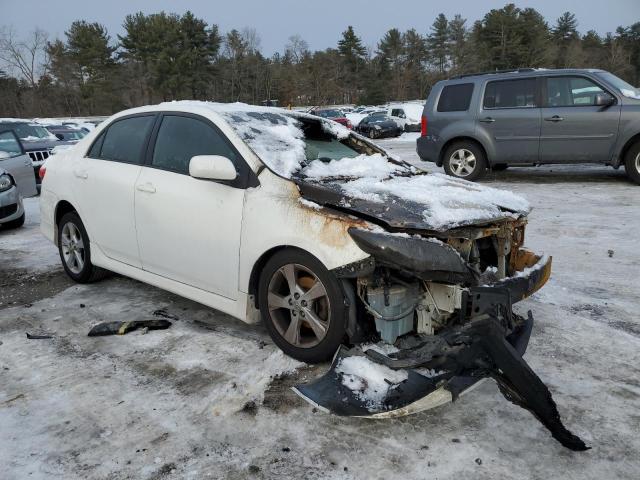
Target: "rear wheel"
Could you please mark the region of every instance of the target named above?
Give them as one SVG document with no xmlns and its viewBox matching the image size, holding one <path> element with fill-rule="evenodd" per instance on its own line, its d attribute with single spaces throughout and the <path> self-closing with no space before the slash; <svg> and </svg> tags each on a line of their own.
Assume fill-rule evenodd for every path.
<svg viewBox="0 0 640 480">
<path fill-rule="evenodd" d="M 79 283 L 88 283 L 100 280 L 108 274 L 108 271 L 93 265 L 91 261 L 90 241 L 84 226 L 80 218 L 76 212 L 71 212 L 64 215 L 58 223 L 58 245 L 60 257 L 65 271 L 70 278 Z"/>
<path fill-rule="evenodd" d="M 640 184 L 640 142 L 635 142 L 627 152 L 625 156 L 625 170 L 628 177 L 633 181 L 638 184 Z"/>
<path fill-rule="evenodd" d="M 472 181 L 480 178 L 485 172 L 487 163 L 484 153 L 480 147 L 476 143 L 469 141 L 454 142 L 445 152 L 443 164 L 445 171 L 448 175 Z"/>
<path fill-rule="evenodd" d="M 23 213 L 19 218 L 0 224 L 0 228 L 1 227 L 5 229 L 13 229 L 17 228 L 22 227 L 25 221 L 25 214 Z"/>
<path fill-rule="evenodd" d="M 302 251 L 288 249 L 276 253 L 266 264 L 261 273 L 258 288 L 259 304 L 262 318 L 269 333 L 274 341 L 287 355 L 304 362 L 315 363 L 327 360 L 333 356 L 345 337 L 345 318 L 343 293 L 337 278 L 330 272 L 314 257 Z"/>
</svg>

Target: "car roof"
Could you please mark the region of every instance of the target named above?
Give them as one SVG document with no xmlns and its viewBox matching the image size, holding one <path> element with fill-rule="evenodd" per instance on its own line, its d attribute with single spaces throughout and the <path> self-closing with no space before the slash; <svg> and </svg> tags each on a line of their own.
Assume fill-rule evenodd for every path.
<svg viewBox="0 0 640 480">
<path fill-rule="evenodd" d="M 444 81 L 455 80 L 459 80 L 463 79 L 468 80 L 473 80 L 503 78 L 516 78 L 524 76 L 542 76 L 560 74 L 578 74 L 604 72 L 604 70 L 598 69 L 555 69 L 533 68 L 522 68 L 516 69 L 498 71 L 480 72 L 454 76 Z"/>
</svg>

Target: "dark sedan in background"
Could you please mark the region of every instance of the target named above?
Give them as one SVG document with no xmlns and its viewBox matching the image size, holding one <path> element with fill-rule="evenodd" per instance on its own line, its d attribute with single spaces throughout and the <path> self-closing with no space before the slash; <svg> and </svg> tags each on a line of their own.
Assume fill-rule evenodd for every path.
<svg viewBox="0 0 640 480">
<path fill-rule="evenodd" d="M 390 118 L 389 118 L 385 112 L 376 112 L 362 119 L 355 129 L 358 132 L 373 139 L 387 137 L 399 137 L 403 132 L 403 128 Z"/>
</svg>

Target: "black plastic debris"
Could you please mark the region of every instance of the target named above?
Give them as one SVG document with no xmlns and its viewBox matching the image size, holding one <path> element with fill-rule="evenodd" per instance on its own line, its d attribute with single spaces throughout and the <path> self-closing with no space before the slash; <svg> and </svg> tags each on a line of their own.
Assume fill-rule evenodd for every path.
<svg viewBox="0 0 640 480">
<path fill-rule="evenodd" d="M 152 312 L 152 315 L 155 316 L 175 321 L 179 319 L 178 317 L 174 315 L 167 312 L 166 308 L 161 308 L 163 309 L 158 309 Z"/>
<path fill-rule="evenodd" d="M 168 329 L 173 324 L 167 320 L 142 320 L 140 321 L 121 322 L 119 321 L 101 323 L 93 327 L 87 336 L 90 336 L 123 335 L 134 330 L 141 328 L 146 328 L 150 330 Z"/>
<path fill-rule="evenodd" d="M 26 335 L 27 339 L 39 339 L 37 340 L 44 339 L 51 339 L 54 337 L 51 335 L 45 335 L 47 334 L 41 335 L 35 334 L 31 334 L 27 332 Z"/>
</svg>

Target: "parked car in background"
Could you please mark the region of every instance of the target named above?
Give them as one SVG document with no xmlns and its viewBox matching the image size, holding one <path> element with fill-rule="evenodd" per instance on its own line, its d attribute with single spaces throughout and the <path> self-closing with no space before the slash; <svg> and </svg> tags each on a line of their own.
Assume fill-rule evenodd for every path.
<svg viewBox="0 0 640 480">
<path fill-rule="evenodd" d="M 350 120 L 346 116 L 343 112 L 337 109 L 314 109 L 311 113 L 322 118 L 330 119 L 350 129 L 352 128 L 352 124 Z"/>
<path fill-rule="evenodd" d="M 423 110 L 421 136 L 417 141 L 417 152 L 422 160 L 434 162 L 452 176 L 473 180 L 480 178 L 487 169 L 500 170 L 512 165 L 521 166 L 560 163 L 600 163 L 618 168 L 624 164 L 628 177 L 640 185 L 640 91 L 609 72 L 595 69 L 555 69 L 549 70 L 521 69 L 516 71 L 458 76 L 438 83 L 432 88 Z"/>
<path fill-rule="evenodd" d="M 388 137 L 397 137 L 403 134 L 403 128 L 400 126 L 384 112 L 377 112 L 363 118 L 355 128 L 356 131 L 372 139 Z"/>
<path fill-rule="evenodd" d="M 72 142 L 76 142 L 82 139 L 88 132 L 80 129 L 74 128 L 67 126 L 55 126 L 51 125 L 46 127 L 47 130 L 58 138 L 58 140 Z"/>
<path fill-rule="evenodd" d="M 387 114 L 392 119 L 407 132 L 419 132 L 421 128 L 421 117 L 423 109 L 423 104 L 415 103 L 407 103 L 390 104 L 387 108 Z"/>
<path fill-rule="evenodd" d="M 24 223 L 25 215 L 22 199 L 37 194 L 36 184 L 30 159 L 24 150 L 21 143 L 13 130 L 0 130 L 0 229 L 21 227 Z"/>
<path fill-rule="evenodd" d="M 38 185 L 40 184 L 40 179 L 38 173 L 45 160 L 49 157 L 53 148 L 60 145 L 73 143 L 66 141 L 61 141 L 53 134 L 48 131 L 43 125 L 26 120 L 14 119 L 0 119 L 0 131 L 7 130 L 13 130 L 20 140 L 25 151 L 31 159 L 34 176 Z"/>
</svg>

